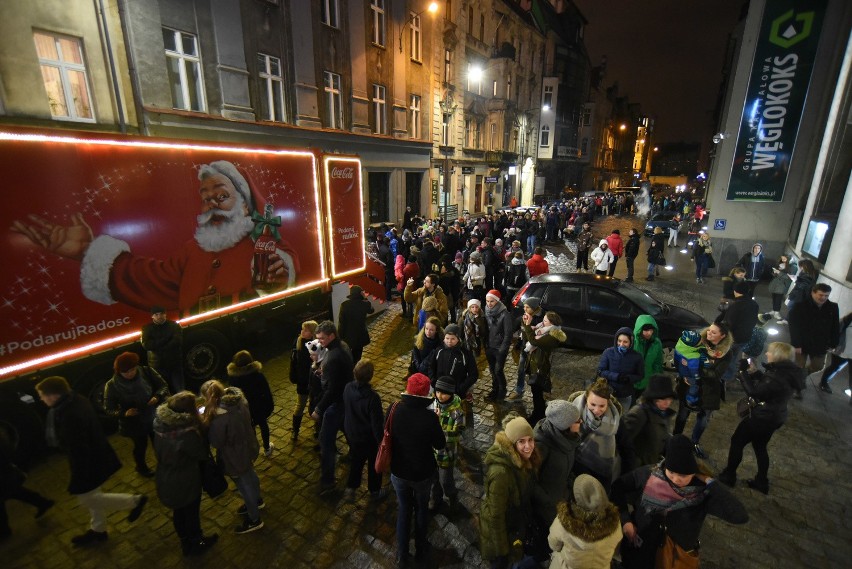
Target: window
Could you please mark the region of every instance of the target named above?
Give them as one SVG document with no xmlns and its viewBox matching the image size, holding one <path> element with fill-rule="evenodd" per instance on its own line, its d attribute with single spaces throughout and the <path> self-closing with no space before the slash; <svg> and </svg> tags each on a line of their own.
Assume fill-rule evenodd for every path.
<svg viewBox="0 0 852 569">
<path fill-rule="evenodd" d="M 451 113 L 442 113 L 442 124 L 441 145 L 446 146 L 450 146 L 450 133 Z"/>
<path fill-rule="evenodd" d="M 91 122 L 95 121 L 80 39 L 50 34 L 35 31 L 34 38 L 43 81 L 48 99 L 52 118 Z"/>
<path fill-rule="evenodd" d="M 555 284 L 547 287 L 544 297 L 548 310 L 552 310 L 561 315 L 568 313 L 576 313 L 582 311 L 582 291 L 580 285 L 568 284 Z"/>
<path fill-rule="evenodd" d="M 481 148 L 481 132 L 482 122 L 478 120 L 474 122 L 473 143 L 472 148 Z"/>
<path fill-rule="evenodd" d="M 444 18 L 448 20 L 452 20 L 452 0 L 446 0 L 445 7 Z"/>
<path fill-rule="evenodd" d="M 281 122 L 285 121 L 283 95 L 283 81 L 280 58 L 258 53 L 258 66 L 260 82 L 261 119 Z"/>
<path fill-rule="evenodd" d="M 472 63 L 468 63 L 467 82 L 467 90 L 470 92 L 474 92 L 480 95 L 482 94 L 482 84 L 483 72 L 480 70 L 478 65 Z"/>
<path fill-rule="evenodd" d="M 591 122 L 591 110 L 587 108 L 582 110 L 582 125 L 585 126 L 590 126 Z"/>
<path fill-rule="evenodd" d="M 386 134 L 386 90 L 385 86 L 373 84 L 374 133 L 379 134 Z"/>
<path fill-rule="evenodd" d="M 545 147 L 550 146 L 550 127 L 547 125 L 543 125 L 541 128 L 541 142 L 540 146 Z"/>
<path fill-rule="evenodd" d="M 479 34 L 479 39 L 484 42 L 486 40 L 484 39 L 485 33 L 485 17 L 484 13 L 480 13 Z"/>
<path fill-rule="evenodd" d="M 477 149 L 480 148 L 481 126 L 482 126 L 481 122 L 474 117 L 465 117 L 465 147 Z"/>
<path fill-rule="evenodd" d="M 513 99 L 512 98 L 512 75 L 510 72 L 507 77 L 507 81 L 506 98 L 509 100 Z"/>
<path fill-rule="evenodd" d="M 411 138 L 415 139 L 419 139 L 421 135 L 420 131 L 421 127 L 420 123 L 421 119 L 421 96 L 412 94 L 410 97 L 410 105 L 409 109 L 410 113 L 409 122 L 409 133 Z"/>
<path fill-rule="evenodd" d="M 197 38 L 195 35 L 163 27 L 162 31 L 167 62 L 168 75 L 172 96 L 172 103 L 174 108 L 178 109 L 198 111 L 204 111 L 206 106 L 204 98 L 204 92 Z"/>
<path fill-rule="evenodd" d="M 372 43 L 376 45 L 383 46 L 385 45 L 385 17 L 384 0 L 371 0 L 372 24 Z"/>
<path fill-rule="evenodd" d="M 325 70 L 324 75 L 324 90 L 326 98 L 326 117 L 325 126 L 330 128 L 343 129 L 343 113 L 341 95 L 341 84 L 340 75 Z"/>
<path fill-rule="evenodd" d="M 548 110 L 552 108 L 553 104 L 553 85 L 546 85 L 543 90 L 544 92 L 542 105 L 543 109 Z"/>
<path fill-rule="evenodd" d="M 473 126 L 473 120 L 469 117 L 465 119 L 464 125 L 465 131 L 465 147 L 472 147 Z"/>
<path fill-rule="evenodd" d="M 496 123 L 490 123 L 490 150 L 494 151 L 498 150 L 498 145 L 496 127 Z"/>
<path fill-rule="evenodd" d="M 410 31 L 411 55 L 411 59 L 417 61 L 421 61 L 422 44 L 421 19 L 419 14 L 411 13 L 411 22 L 409 27 Z"/>
<path fill-rule="evenodd" d="M 452 83 L 452 51 L 448 49 L 445 49 L 444 54 L 444 83 Z"/>
<path fill-rule="evenodd" d="M 369 172 L 367 180 L 368 182 L 368 201 L 370 214 L 370 223 L 377 223 L 389 221 L 390 184 L 390 173 L 386 172 Z"/>
<path fill-rule="evenodd" d="M 581 155 L 585 156 L 586 155 L 588 154 L 588 138 L 584 137 L 581 142 Z"/>
<path fill-rule="evenodd" d="M 469 36 L 473 34 L 473 32 L 474 10 L 472 6 L 468 6 L 468 28 L 467 32 Z"/>
<path fill-rule="evenodd" d="M 320 0 L 321 6 L 321 19 L 323 24 L 336 28 L 339 27 L 339 19 L 338 0 Z"/>
<path fill-rule="evenodd" d="M 493 97 L 497 97 L 498 93 L 498 85 L 497 80 L 493 80 L 492 85 L 492 95 Z"/>
</svg>

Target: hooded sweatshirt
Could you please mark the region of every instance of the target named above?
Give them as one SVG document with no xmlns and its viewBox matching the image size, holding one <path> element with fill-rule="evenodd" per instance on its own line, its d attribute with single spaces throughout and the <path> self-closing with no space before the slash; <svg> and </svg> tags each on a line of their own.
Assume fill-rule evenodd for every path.
<svg viewBox="0 0 852 569">
<path fill-rule="evenodd" d="M 606 349 L 601 356 L 598 367 L 598 376 L 605 378 L 613 389 L 616 397 L 621 398 L 632 396 L 635 384 L 643 380 L 645 376 L 645 367 L 642 355 L 638 352 L 632 349 L 634 344 L 633 333 L 628 327 L 621 327 L 614 336 L 614 346 Z M 630 339 L 630 345 L 624 352 L 617 347 L 617 340 L 620 335 L 627 335 Z"/>
<path fill-rule="evenodd" d="M 740 259 L 739 264 L 745 268 L 746 272 L 746 280 L 755 282 L 760 280 L 763 275 L 765 268 L 765 259 L 762 251 L 763 249 L 762 244 L 758 243 L 755 243 L 750 250 Z M 753 254 L 755 246 L 760 248 L 757 255 Z"/>
<path fill-rule="evenodd" d="M 590 257 L 595 264 L 594 269 L 598 271 L 607 271 L 610 265 L 614 260 L 614 256 L 612 252 L 609 248 L 608 243 L 606 239 L 601 239 L 598 247 L 591 252 Z"/>
<path fill-rule="evenodd" d="M 642 379 L 634 384 L 634 388 L 638 390 L 643 390 L 647 387 L 648 381 L 651 375 L 658 374 L 663 372 L 663 349 L 662 344 L 659 338 L 659 331 L 657 323 L 651 315 L 640 315 L 635 322 L 633 334 L 634 340 L 633 349 L 640 354 L 643 358 L 645 369 L 644 375 Z M 645 340 L 642 335 L 642 327 L 648 324 L 652 325 L 654 328 L 653 334 L 650 340 Z"/>
</svg>

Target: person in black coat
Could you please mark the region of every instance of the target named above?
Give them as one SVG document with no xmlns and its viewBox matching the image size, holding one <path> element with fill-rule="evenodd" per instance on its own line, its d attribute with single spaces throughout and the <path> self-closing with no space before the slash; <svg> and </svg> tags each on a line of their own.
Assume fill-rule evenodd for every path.
<svg viewBox="0 0 852 569">
<path fill-rule="evenodd" d="M 401 400 L 388 410 L 393 451 L 391 457 L 391 480 L 397 497 L 398 509 L 396 530 L 397 544 L 397 559 L 400 565 L 405 565 L 410 558 L 409 543 L 412 513 L 414 515 L 416 558 L 423 560 L 428 554 L 429 547 L 427 533 L 429 517 L 428 506 L 432 481 L 437 474 L 437 464 L 434 451 L 446 448 L 446 439 L 437 415 L 428 408 L 434 400 L 430 396 L 431 382 L 427 376 L 417 373 L 409 377 Z"/>
<path fill-rule="evenodd" d="M 680 550 L 679 554 L 694 558 L 697 567 L 699 552 L 699 536 L 706 516 L 710 515 L 734 524 L 745 524 L 748 520 L 748 514 L 743 505 L 726 487 L 713 479 L 707 469 L 695 460 L 691 441 L 685 435 L 675 435 L 668 441 L 664 460 L 654 466 L 643 466 L 617 479 L 612 485 L 611 500 L 619 508 L 624 536 L 621 546 L 622 565 L 626 569 L 645 569 L 655 566 L 656 553 L 669 539 Z"/>
<path fill-rule="evenodd" d="M 147 364 L 156 370 L 167 382 L 172 393 L 176 393 L 185 389 L 185 383 L 183 369 L 182 336 L 182 327 L 176 322 L 168 319 L 165 308 L 161 306 L 152 306 L 151 311 L 152 322 L 142 328 L 140 342 L 147 351 Z"/>
<path fill-rule="evenodd" d="M 303 321 L 299 335 L 292 349 L 291 356 L 290 382 L 296 386 L 297 397 L 292 417 L 292 431 L 291 440 L 297 441 L 304 413 L 305 408 L 307 405 L 309 414 L 313 412 L 321 394 L 321 389 L 317 388 L 319 381 L 315 379 L 315 372 L 308 343 L 314 341 L 316 329 L 318 325 L 314 320 Z"/>
<path fill-rule="evenodd" d="M 633 282 L 634 268 L 634 264 L 635 260 L 638 255 L 640 247 L 640 237 L 635 228 L 631 228 L 629 232 L 629 238 L 624 247 L 624 253 L 626 261 L 627 271 L 627 276 L 624 282 Z"/>
<path fill-rule="evenodd" d="M 747 481 L 748 486 L 767 495 L 769 486 L 768 479 L 769 458 L 767 447 L 773 433 L 786 422 L 788 415 L 787 405 L 794 391 L 804 380 L 804 371 L 794 363 L 795 351 L 791 345 L 775 341 L 768 346 L 764 372 L 757 371 L 748 375 L 743 381 L 745 393 L 757 402 L 750 415 L 742 419 L 732 435 L 726 467 L 717 478 L 732 488 L 736 483 L 737 478 L 736 471 L 742 460 L 744 447 L 750 443 L 754 451 L 757 464 L 757 473 L 755 478 Z"/>
<path fill-rule="evenodd" d="M 338 318 L 340 339 L 348 345 L 352 353 L 354 363 L 361 359 L 364 347 L 370 343 L 370 338 L 366 322 L 368 315 L 373 313 L 374 309 L 370 301 L 365 298 L 361 287 L 353 284 L 350 288 L 348 299 L 341 304 Z"/>
<path fill-rule="evenodd" d="M 54 501 L 49 499 L 34 491 L 23 486 L 27 475 L 13 462 L 14 446 L 5 429 L 0 429 L 0 542 L 10 536 L 12 532 L 8 522 L 8 516 L 5 505 L 6 501 L 12 499 L 32 505 L 36 508 L 36 519 L 40 518 L 54 505 Z"/>
<path fill-rule="evenodd" d="M 360 485 L 362 471 L 366 462 L 368 487 L 372 499 L 377 500 L 386 497 L 386 491 L 381 488 L 382 474 L 375 471 L 375 462 L 379 444 L 383 436 L 383 417 L 380 397 L 372 388 L 370 384 L 374 371 L 374 364 L 368 359 L 362 359 L 355 365 L 353 373 L 355 379 L 345 386 L 343 397 L 345 410 L 344 419 L 344 430 L 350 449 L 350 465 L 345 494 L 348 499 L 354 498 L 355 492 Z"/>
<path fill-rule="evenodd" d="M 343 393 L 345 387 L 353 378 L 353 363 L 351 353 L 347 344 L 339 339 L 337 329 L 333 322 L 326 320 L 319 324 L 316 331 L 316 337 L 322 347 L 327 350 L 321 364 L 322 376 L 322 395 L 311 416 L 316 421 L 321 422 L 319 437 L 321 457 L 321 465 L 320 492 L 322 496 L 335 490 L 335 469 L 337 450 L 336 444 L 337 434 L 343 427 L 344 412 Z"/>
<path fill-rule="evenodd" d="M 228 364 L 227 371 L 230 385 L 240 389 L 248 403 L 250 412 L 252 425 L 260 428 L 265 456 L 270 457 L 274 447 L 270 439 L 268 420 L 272 413 L 274 408 L 273 396 L 267 379 L 262 372 L 262 362 L 255 361 L 249 351 L 241 350 L 234 355 L 232 362 Z"/>
<path fill-rule="evenodd" d="M 663 230 L 659 227 L 655 227 L 647 253 L 648 261 L 647 275 L 646 280 L 653 281 L 658 272 L 657 265 L 662 264 L 664 257 L 665 238 L 663 234 Z"/>
<path fill-rule="evenodd" d="M 89 401 L 83 396 L 73 393 L 66 379 L 59 376 L 51 376 L 38 383 L 36 389 L 41 400 L 50 408 L 46 420 L 46 438 L 49 445 L 62 448 L 68 456 L 70 469 L 69 493 L 76 496 L 83 507 L 90 511 L 91 525 L 88 531 L 71 539 L 72 545 L 81 546 L 106 541 L 108 537 L 106 529 L 107 516 L 111 511 L 130 510 L 128 521 L 132 522 L 139 518 L 148 499 L 144 494 L 103 493 L 101 487 L 122 465 L 103 432 L 98 417 Z"/>
<path fill-rule="evenodd" d="M 429 374 L 433 387 L 438 377 L 447 376 L 452 377 L 456 389 L 455 393 L 462 399 L 467 399 L 468 393 L 478 379 L 478 370 L 475 357 L 463 344 L 459 326 L 450 323 L 444 330 L 444 345 L 434 350 L 430 356 L 429 369 Z"/>
<path fill-rule="evenodd" d="M 733 379 L 739 368 L 739 362 L 743 349 L 749 342 L 754 328 L 758 321 L 759 305 L 749 294 L 751 290 L 750 286 L 745 280 L 735 284 L 733 288 L 734 300 L 728 304 L 728 308 L 717 317 L 717 321 L 724 322 L 730 331 L 733 338 L 733 342 L 730 349 L 731 356 L 729 365 L 721 379 L 726 382 Z"/>
<path fill-rule="evenodd" d="M 797 302 L 791 310 L 788 317 L 791 343 L 796 350 L 796 363 L 811 373 L 821 370 L 824 366 L 826 353 L 837 346 L 839 339 L 839 309 L 837 304 L 828 299 L 832 288 L 824 283 L 818 283 L 812 287 L 811 291 L 801 302 Z"/>
</svg>

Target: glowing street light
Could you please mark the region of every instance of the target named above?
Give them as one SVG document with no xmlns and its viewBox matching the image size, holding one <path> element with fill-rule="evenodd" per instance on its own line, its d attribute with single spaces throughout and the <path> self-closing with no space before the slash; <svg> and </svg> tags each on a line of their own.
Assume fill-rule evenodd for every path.
<svg viewBox="0 0 852 569">
<path fill-rule="evenodd" d="M 438 11 L 439 7 L 437 1 L 431 1 L 425 9 L 410 16 L 403 26 L 401 26 L 398 40 L 400 53 L 404 52 L 403 51 L 403 34 L 406 28 L 417 18 L 424 13 L 427 12 L 434 14 Z"/>
</svg>

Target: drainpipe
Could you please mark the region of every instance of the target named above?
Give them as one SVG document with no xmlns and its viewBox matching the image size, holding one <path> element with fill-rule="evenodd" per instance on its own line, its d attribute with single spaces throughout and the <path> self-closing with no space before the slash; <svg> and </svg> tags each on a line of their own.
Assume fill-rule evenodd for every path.
<svg viewBox="0 0 852 569">
<path fill-rule="evenodd" d="M 141 89 L 136 62 L 135 53 L 131 46 L 132 41 L 131 36 L 131 31 L 128 24 L 127 17 L 126 3 L 130 0 L 116 0 L 122 30 L 125 40 L 125 47 L 134 105 L 139 129 L 141 134 L 145 136 L 149 136 L 149 131 L 142 104 Z"/>
<path fill-rule="evenodd" d="M 102 26 L 107 55 L 116 103 L 119 124 L 121 133 L 126 135 L 127 131 L 127 126 L 124 114 L 121 93 L 117 78 L 117 71 L 112 48 L 108 23 L 104 8 L 103 0 L 98 0 L 96 8 Z"/>
</svg>

